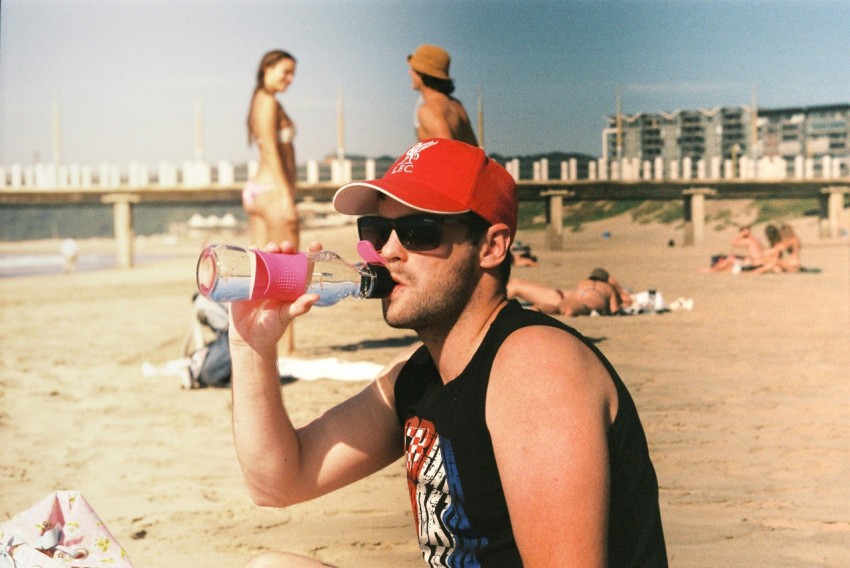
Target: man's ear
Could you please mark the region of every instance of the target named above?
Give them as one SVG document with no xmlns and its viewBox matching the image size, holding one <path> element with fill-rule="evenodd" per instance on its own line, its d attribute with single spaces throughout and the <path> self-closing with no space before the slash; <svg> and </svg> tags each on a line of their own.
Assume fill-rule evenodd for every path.
<svg viewBox="0 0 850 568">
<path fill-rule="evenodd" d="M 486 269 L 498 267 L 510 253 L 511 239 L 509 226 L 501 223 L 490 226 L 487 232 L 482 245 L 480 259 L 481 267 Z"/>
</svg>

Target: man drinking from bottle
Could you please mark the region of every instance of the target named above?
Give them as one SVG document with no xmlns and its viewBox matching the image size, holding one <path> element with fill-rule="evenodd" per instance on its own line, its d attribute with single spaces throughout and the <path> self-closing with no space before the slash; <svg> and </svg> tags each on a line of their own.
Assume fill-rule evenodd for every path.
<svg viewBox="0 0 850 568">
<path fill-rule="evenodd" d="M 291 303 L 267 301 L 232 304 L 233 421 L 237 453 L 252 497 L 260 505 L 282 507 L 315 498 L 362 479 L 404 457 L 416 531 L 423 558 L 429 566 L 667 566 L 667 558 L 658 503 L 658 485 L 635 404 L 613 367 L 591 343 L 561 322 L 507 300 L 505 287 L 510 274 L 510 248 L 517 226 L 517 190 L 512 177 L 478 148 L 452 140 L 430 139 L 412 146 L 381 179 L 348 184 L 338 190 L 333 203 L 339 212 L 357 215 L 360 238 L 372 243 L 397 285 L 381 304 L 387 325 L 414 330 L 423 343 L 392 360 L 366 389 L 304 425 L 294 426 L 281 399 L 277 368 L 277 340 L 292 320 L 307 313 L 317 297 L 307 294 Z M 312 566 L 319 561 L 284 553 L 267 553 L 252 559 L 250 566 Z M 288 244 L 270 250 L 293 252 Z"/>
</svg>

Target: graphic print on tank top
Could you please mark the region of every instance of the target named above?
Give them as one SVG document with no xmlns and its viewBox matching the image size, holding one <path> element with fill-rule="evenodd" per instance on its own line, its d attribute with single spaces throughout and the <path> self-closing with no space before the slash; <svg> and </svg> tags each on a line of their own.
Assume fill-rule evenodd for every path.
<svg viewBox="0 0 850 568">
<path fill-rule="evenodd" d="M 463 493 L 450 440 L 438 435 L 432 422 L 412 416 L 406 421 L 404 438 L 408 483 L 416 530 L 424 560 L 432 567 L 475 567 L 479 565 L 475 553 L 487 545 L 487 539 L 472 534 L 469 520 L 463 509 Z"/>
</svg>

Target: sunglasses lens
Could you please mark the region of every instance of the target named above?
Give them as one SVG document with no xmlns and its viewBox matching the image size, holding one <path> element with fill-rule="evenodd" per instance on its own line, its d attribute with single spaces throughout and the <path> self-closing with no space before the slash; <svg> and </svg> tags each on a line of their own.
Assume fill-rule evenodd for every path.
<svg viewBox="0 0 850 568">
<path fill-rule="evenodd" d="M 435 219 L 428 217 L 417 217 L 414 216 L 400 219 L 396 222 L 396 229 L 399 239 L 404 247 L 411 251 L 426 251 L 435 249 L 440 245 L 441 239 L 440 222 Z"/>
<path fill-rule="evenodd" d="M 375 249 L 380 251 L 386 243 L 393 229 L 392 223 L 389 220 L 377 217 L 363 217 L 358 220 L 358 226 L 359 236 L 361 240 L 365 240 L 371 243 Z"/>
<path fill-rule="evenodd" d="M 420 215 L 412 215 L 406 217 L 391 219 L 374 216 L 362 217 L 358 219 L 359 239 L 369 241 L 379 252 L 390 238 L 391 233 L 394 229 L 401 244 L 408 250 L 419 252 L 433 250 L 441 244 L 441 221 L 437 218 Z"/>
</svg>

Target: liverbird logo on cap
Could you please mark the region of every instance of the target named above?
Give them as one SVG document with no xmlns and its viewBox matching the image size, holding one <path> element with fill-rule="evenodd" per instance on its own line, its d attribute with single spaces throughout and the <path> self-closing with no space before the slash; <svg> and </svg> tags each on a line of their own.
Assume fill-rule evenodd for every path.
<svg viewBox="0 0 850 568">
<path fill-rule="evenodd" d="M 403 159 L 399 161 L 390 173 L 392 174 L 401 173 L 412 173 L 413 171 L 414 161 L 418 160 L 422 151 L 438 143 L 435 139 L 426 143 L 418 142 L 407 151 Z"/>
</svg>

